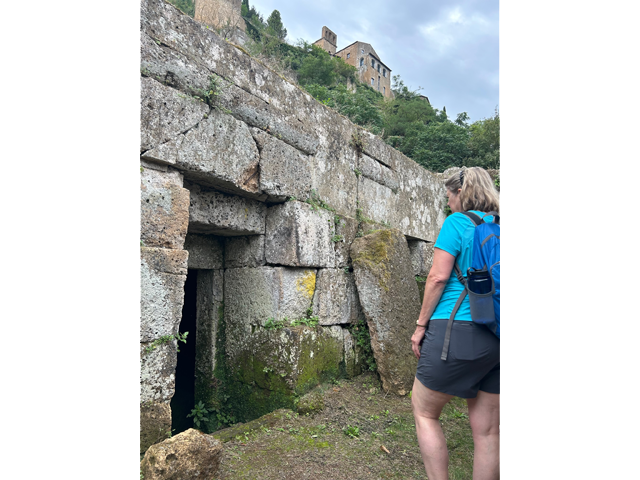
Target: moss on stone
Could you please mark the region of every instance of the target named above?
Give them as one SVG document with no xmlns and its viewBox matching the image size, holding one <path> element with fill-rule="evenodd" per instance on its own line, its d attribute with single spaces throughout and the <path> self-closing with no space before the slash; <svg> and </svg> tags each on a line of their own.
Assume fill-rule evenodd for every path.
<svg viewBox="0 0 640 480">
<path fill-rule="evenodd" d="M 390 277 L 390 273 L 387 266 L 389 260 L 388 249 L 393 247 L 395 241 L 391 230 L 378 230 L 365 237 L 361 245 L 361 249 L 353 260 L 354 264 L 361 266 L 372 272 L 378 280 L 380 285 L 385 291 L 389 290 L 387 283 Z"/>
</svg>

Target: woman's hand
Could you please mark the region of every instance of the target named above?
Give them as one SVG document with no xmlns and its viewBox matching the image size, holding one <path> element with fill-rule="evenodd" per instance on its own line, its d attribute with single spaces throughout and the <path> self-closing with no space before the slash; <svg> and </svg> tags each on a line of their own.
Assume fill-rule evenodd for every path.
<svg viewBox="0 0 640 480">
<path fill-rule="evenodd" d="M 415 331 L 411 338 L 412 350 L 419 360 L 420 356 L 421 345 L 424 339 L 425 332 L 426 328 L 418 326 Z"/>
</svg>

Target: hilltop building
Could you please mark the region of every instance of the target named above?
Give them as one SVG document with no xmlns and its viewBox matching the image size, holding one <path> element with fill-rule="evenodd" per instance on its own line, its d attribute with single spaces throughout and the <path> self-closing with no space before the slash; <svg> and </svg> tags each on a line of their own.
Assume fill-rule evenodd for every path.
<svg viewBox="0 0 640 480">
<path fill-rule="evenodd" d="M 313 43 L 329 52 L 330 54 L 341 57 L 346 63 L 355 67 L 358 71 L 358 79 L 361 83 L 365 83 L 381 93 L 387 98 L 393 98 L 394 96 L 391 90 L 391 69 L 385 64 L 381 60 L 379 56 L 370 44 L 363 42 L 357 41 L 338 51 L 337 51 L 337 35 L 327 27 L 323 25 L 322 32 L 322 38 Z"/>
</svg>

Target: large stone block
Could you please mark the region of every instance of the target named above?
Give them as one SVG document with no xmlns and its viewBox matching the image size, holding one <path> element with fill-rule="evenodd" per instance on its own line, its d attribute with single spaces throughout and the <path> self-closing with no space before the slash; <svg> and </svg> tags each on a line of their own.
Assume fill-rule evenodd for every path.
<svg viewBox="0 0 640 480">
<path fill-rule="evenodd" d="M 309 157 L 293 147 L 265 132 L 253 127 L 251 131 L 260 151 L 260 172 L 259 179 L 261 191 L 268 195 L 268 201 L 283 201 L 290 197 L 305 198 L 309 196 L 311 185 L 312 164 Z"/>
<path fill-rule="evenodd" d="M 355 240 L 352 245 L 351 252 L 359 298 L 369 327 L 372 348 L 380 376 L 385 390 L 404 396 L 411 390 L 417 366 L 417 361 L 411 349 L 409 340 L 415 329 L 415 321 L 418 317 L 421 305 L 418 295 L 418 289 L 412 269 L 410 253 L 405 237 L 396 229 L 379 231 Z"/>
<path fill-rule="evenodd" d="M 140 405 L 140 454 L 144 454 L 149 447 L 164 440 L 170 436 L 171 432 L 171 424 L 172 418 L 170 405 L 168 403 L 156 402 L 147 402 Z"/>
<path fill-rule="evenodd" d="M 141 140 L 140 151 L 143 152 L 169 141 L 181 133 L 194 127 L 209 113 L 209 106 L 172 88 L 165 86 L 153 79 L 141 77 Z M 174 164 L 169 158 L 165 163 Z"/>
<path fill-rule="evenodd" d="M 396 170 L 396 160 L 392 152 L 394 149 L 388 145 L 379 137 L 369 132 L 362 130 L 359 131 L 363 141 L 363 152 L 374 159 L 392 169 L 392 170 Z"/>
<path fill-rule="evenodd" d="M 194 184 L 187 184 L 190 191 L 189 224 L 189 233 L 198 233 L 213 234 L 223 236 L 236 236 L 252 234 L 265 234 L 265 219 L 268 208 L 263 204 L 254 200 L 233 195 L 229 195 Z"/>
<path fill-rule="evenodd" d="M 348 273 L 341 269 L 320 269 L 317 276 L 315 293 L 313 300 L 313 314 L 319 317 L 319 325 L 335 325 L 356 323 L 361 313 L 354 277 L 352 273 Z"/>
<path fill-rule="evenodd" d="M 256 267 L 262 266 L 266 264 L 265 255 L 265 235 L 253 235 L 251 236 L 227 237 L 225 240 L 225 268 Z"/>
<path fill-rule="evenodd" d="M 318 208 L 314 209 L 308 204 L 296 201 L 291 201 L 283 204 L 274 206 L 268 209 L 266 223 L 265 255 L 267 263 L 294 266 L 335 267 L 335 253 L 332 239 L 335 231 L 333 215 L 328 211 Z"/>
<path fill-rule="evenodd" d="M 392 226 L 400 229 L 404 235 L 434 243 L 446 216 L 443 209 L 446 202 L 446 192 L 442 182 L 433 174 L 399 152 L 393 150 L 393 155 L 397 158 L 396 162 L 399 185 L 399 192 L 397 206 L 397 217 L 401 219 L 398 224 L 392 222 Z"/>
<path fill-rule="evenodd" d="M 223 302 L 224 270 L 198 270 L 197 275 L 196 306 L 196 335 L 195 339 L 196 345 L 195 372 L 196 381 L 195 388 L 195 395 L 196 401 L 203 401 L 206 405 L 211 403 L 212 383 L 216 366 L 217 343 L 220 324 L 220 320 L 223 314 Z"/>
<path fill-rule="evenodd" d="M 259 328 L 247 337 L 246 342 L 238 351 L 234 359 L 228 358 L 229 369 L 236 384 L 237 394 L 234 403 L 238 416 L 245 421 L 262 415 L 278 408 L 295 408 L 295 398 L 304 394 L 323 381 L 337 378 L 344 375 L 344 341 L 341 327 L 313 327 L 297 326 L 271 330 Z"/>
<path fill-rule="evenodd" d="M 191 269 L 222 269 L 224 266 L 224 246 L 223 239 L 213 235 L 195 234 L 189 233 L 186 237 L 184 247 L 189 253 L 188 267 Z"/>
<path fill-rule="evenodd" d="M 414 275 L 425 277 L 427 276 L 433 263 L 434 247 L 434 243 L 426 242 L 419 240 L 408 240 L 408 245 L 409 247 Z"/>
<path fill-rule="evenodd" d="M 156 346 L 151 343 L 140 343 L 140 403 L 168 403 L 171 399 L 175 391 L 175 372 L 177 361 L 177 349 L 176 339 Z"/>
<path fill-rule="evenodd" d="M 340 215 L 354 217 L 356 213 L 358 194 L 358 185 L 356 172 L 358 155 L 356 150 L 352 145 L 352 134 L 355 130 L 354 126 L 345 118 L 328 109 L 327 114 L 318 117 L 319 123 L 316 128 L 319 141 L 318 151 L 313 158 L 313 166 L 312 187 L 320 198 L 324 201 Z"/>
<path fill-rule="evenodd" d="M 395 228 L 399 228 L 402 218 L 397 208 L 399 196 L 390 188 L 363 176 L 359 176 L 359 180 L 358 191 L 359 205 L 362 211 L 362 215 L 376 222 L 385 222 Z"/>
<path fill-rule="evenodd" d="M 148 160 L 173 164 L 182 171 L 187 179 L 193 181 L 232 193 L 258 198 L 262 198 L 259 186 L 259 154 L 254 140 L 246 124 L 213 108 L 208 117 L 186 132 L 163 144 L 144 153 L 141 158 Z"/>
<path fill-rule="evenodd" d="M 182 249 L 187 231 L 189 216 L 189 192 L 182 187 L 183 180 L 181 175 L 175 171 L 163 172 L 151 169 L 144 168 L 141 174 L 141 240 L 144 246 Z"/>
<path fill-rule="evenodd" d="M 335 223 L 335 238 L 334 246 L 335 250 L 336 266 L 338 268 L 346 268 L 352 265 L 349 252 L 351 244 L 356 237 L 359 222 L 355 218 L 340 216 Z"/>
<path fill-rule="evenodd" d="M 311 307 L 316 284 L 316 270 L 308 269 L 277 267 L 259 267 L 255 268 L 229 268 L 225 270 L 224 288 L 225 310 L 225 320 L 228 326 L 227 338 L 232 341 L 228 344 L 227 354 L 233 356 L 238 347 L 257 326 L 264 326 L 270 318 L 277 320 L 287 319 L 291 320 L 307 316 L 307 310 Z"/>
<path fill-rule="evenodd" d="M 398 191 L 399 186 L 396 173 L 386 166 L 372 159 L 366 155 L 361 155 L 358 161 L 358 168 L 363 176 L 375 182 L 390 188 L 394 193 Z"/>
<path fill-rule="evenodd" d="M 181 319 L 184 296 L 184 284 L 186 280 L 186 272 L 188 252 L 181 250 L 174 250 L 154 248 L 141 248 L 141 309 L 140 342 L 150 342 L 163 336 L 176 334 Z"/>
<path fill-rule="evenodd" d="M 205 67 L 185 55 L 155 41 L 147 34 L 141 31 L 141 42 L 140 49 L 141 61 L 140 70 L 142 75 L 154 79 L 162 84 L 184 92 L 183 94 L 200 96 L 210 85 L 210 78 L 211 72 Z M 210 108 L 203 102 L 199 102 L 207 108 L 207 114 Z"/>
<path fill-rule="evenodd" d="M 217 477 L 223 452 L 223 443 L 211 436 L 194 429 L 188 429 L 158 444 L 151 446 L 146 452 L 140 464 L 141 479 L 150 480 L 184 479 L 197 480 L 209 480 Z"/>
</svg>

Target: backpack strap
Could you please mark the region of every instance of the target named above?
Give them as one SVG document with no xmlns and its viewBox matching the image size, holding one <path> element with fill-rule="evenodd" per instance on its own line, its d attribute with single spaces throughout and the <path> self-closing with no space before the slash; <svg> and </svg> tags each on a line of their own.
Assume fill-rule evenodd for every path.
<svg viewBox="0 0 640 480">
<path fill-rule="evenodd" d="M 466 280 L 462 273 L 460 268 L 455 261 L 454 266 L 455 272 L 458 279 L 463 284 L 463 289 L 453 309 L 447 324 L 443 348 L 441 356 L 441 360 L 446 361 L 448 354 L 448 350 L 450 341 L 451 331 L 454 319 L 457 312 L 464 300 L 467 294 Z M 484 220 L 474 213 L 467 211 L 459 212 L 466 216 L 474 223 L 474 228 L 485 222 Z M 490 212 L 493 214 L 497 215 L 497 212 Z"/>
<path fill-rule="evenodd" d="M 500 225 L 500 217 L 499 213 L 495 211 L 492 211 L 487 213 L 483 216 L 483 220 L 485 216 L 494 216 L 493 223 Z"/>
<path fill-rule="evenodd" d="M 457 312 L 467 294 L 466 284 L 458 299 L 456 303 L 448 321 L 445 336 L 443 348 L 441 356 L 441 360 L 446 361 L 447 357 L 450 340 L 452 326 L 454 319 L 455 315 Z"/>
<path fill-rule="evenodd" d="M 469 211 L 465 211 L 461 212 L 458 212 L 468 217 L 473 222 L 475 226 L 477 226 L 483 223 L 483 220 L 476 214 Z"/>
</svg>

